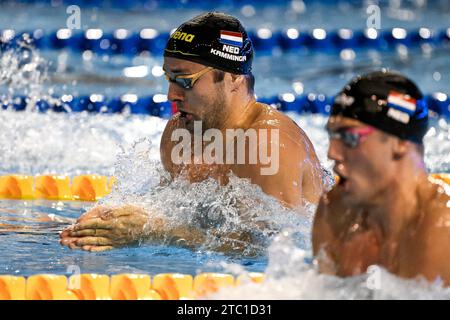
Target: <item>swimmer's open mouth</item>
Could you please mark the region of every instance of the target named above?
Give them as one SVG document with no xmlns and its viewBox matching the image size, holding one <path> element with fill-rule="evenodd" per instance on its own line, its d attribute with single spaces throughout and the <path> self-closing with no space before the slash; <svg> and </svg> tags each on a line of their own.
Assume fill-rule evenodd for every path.
<svg viewBox="0 0 450 320">
<path fill-rule="evenodd" d="M 179 110 L 180 116 L 182 118 L 186 118 L 187 113 L 183 111 Z"/>
<path fill-rule="evenodd" d="M 344 186 L 346 184 L 347 180 L 347 178 L 343 176 L 343 175 L 338 172 L 335 171 L 338 177 L 338 185 L 340 186 Z"/>
<path fill-rule="evenodd" d="M 189 120 L 193 120 L 193 114 L 191 113 L 186 112 L 181 110 L 179 110 L 180 116 L 181 119 L 185 119 L 191 121 Z"/>
</svg>

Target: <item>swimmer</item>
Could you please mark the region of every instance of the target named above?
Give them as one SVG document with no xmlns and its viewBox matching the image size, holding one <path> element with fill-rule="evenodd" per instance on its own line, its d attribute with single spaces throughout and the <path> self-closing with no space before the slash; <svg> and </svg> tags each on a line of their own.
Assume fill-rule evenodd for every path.
<svg viewBox="0 0 450 320">
<path fill-rule="evenodd" d="M 175 103 L 178 111 L 168 122 L 162 135 L 160 153 L 163 166 L 174 178 L 184 175 L 193 183 L 212 177 L 226 185 L 230 173 L 242 178 L 246 178 L 289 208 L 309 203 L 317 204 L 322 191 L 322 170 L 312 144 L 304 132 L 293 120 L 270 106 L 257 102 L 254 96 L 254 78 L 252 74 L 253 45 L 244 28 L 236 18 L 222 13 L 201 14 L 181 25 L 171 36 L 165 48 L 163 69 L 169 82 L 168 99 Z M 149 214 L 139 207 L 124 206 L 120 208 L 96 207 L 82 216 L 77 223 L 61 233 L 61 243 L 74 249 L 79 248 L 91 251 L 99 251 L 135 243 L 144 236 L 155 241 L 168 231 L 189 242 L 200 241 L 194 230 L 164 230 L 164 218 L 155 218 L 157 213 Z M 215 140 L 203 141 L 196 145 L 195 140 L 209 132 L 227 138 L 229 130 L 254 134 L 257 140 L 245 139 L 241 146 L 237 139 L 223 141 L 223 149 L 217 148 L 211 154 L 217 161 L 209 162 L 195 161 L 203 157 L 197 150 L 204 150 Z M 190 134 L 189 149 L 193 153 L 182 161 L 175 159 L 179 154 L 180 141 L 174 138 L 174 134 Z M 256 157 L 257 161 L 251 162 L 252 155 L 260 155 L 265 149 L 269 162 Z M 151 232 L 144 232 L 144 223 L 150 228 Z M 238 154 L 244 148 L 244 156 Z"/>
<path fill-rule="evenodd" d="M 426 277 L 430 282 L 440 277 L 446 285 L 450 285 L 450 201 L 448 185 L 441 181 L 428 177 L 424 162 L 423 138 L 428 128 L 428 110 L 422 99 L 422 94 L 413 82 L 400 74 L 384 71 L 380 71 L 357 77 L 348 84 L 335 99 L 327 125 L 330 139 L 328 157 L 335 161 L 334 170 L 338 177 L 336 186 L 321 198 L 314 220 L 312 236 L 314 254 L 319 262 L 319 269 L 323 272 L 345 277 L 364 273 L 370 265 L 381 265 L 390 272 L 404 278 Z"/>
</svg>

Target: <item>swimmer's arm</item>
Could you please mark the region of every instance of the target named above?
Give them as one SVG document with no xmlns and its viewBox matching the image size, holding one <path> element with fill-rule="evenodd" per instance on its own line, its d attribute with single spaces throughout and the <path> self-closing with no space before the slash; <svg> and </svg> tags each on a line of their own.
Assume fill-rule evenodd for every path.
<svg viewBox="0 0 450 320">
<path fill-rule="evenodd" d="M 171 245 L 190 249 L 194 249 L 206 245 L 206 249 L 209 250 L 230 254 L 231 253 L 242 253 L 245 251 L 246 256 L 255 255 L 262 251 L 262 248 L 257 244 L 255 244 L 251 233 L 247 231 L 225 232 L 213 227 L 206 230 L 193 226 L 179 226 L 171 228 L 166 225 L 150 231 L 144 232 L 143 238 L 144 242 L 158 244 Z M 209 236 L 216 239 L 214 247 L 210 247 L 211 238 L 208 239 L 206 234 L 208 230 Z"/>
<path fill-rule="evenodd" d="M 138 245 L 142 243 L 153 243 L 167 245 L 173 245 L 188 248 L 195 248 L 205 243 L 206 231 L 194 226 L 184 225 L 171 226 L 169 221 L 155 212 L 150 213 L 139 207 L 128 205 L 116 208 L 110 208 L 99 206 L 94 208 L 78 219 L 77 223 L 61 232 L 61 244 L 73 249 L 81 249 L 93 252 L 103 251 L 121 247 Z M 212 227 L 209 231 L 210 236 L 220 238 L 220 245 L 210 249 L 221 252 L 242 252 L 246 250 L 248 255 L 253 253 L 249 248 L 252 242 L 251 235 L 247 232 L 223 232 Z M 258 247 L 254 245 L 256 252 Z"/>
<path fill-rule="evenodd" d="M 143 240 L 148 243 L 164 244 L 193 249 L 206 245 L 206 249 L 226 253 L 244 253 L 248 256 L 257 254 L 264 249 L 255 240 L 253 236 L 254 229 L 251 231 L 246 230 L 224 231 L 218 228 L 212 226 L 205 228 L 191 224 L 171 226 L 170 222 L 162 218 L 158 218 L 155 225 L 155 218 L 150 218 L 143 235 Z M 264 222 L 254 222 L 252 226 L 261 230 L 265 229 Z M 240 200 L 238 198 L 235 204 L 239 207 Z M 214 238 L 214 247 L 209 245 Z"/>
<path fill-rule="evenodd" d="M 163 216 L 159 215 L 155 212 L 150 213 L 139 207 L 130 205 L 126 205 L 115 208 L 111 208 L 100 206 L 93 208 L 78 219 L 77 223 L 65 229 L 60 235 L 62 244 L 74 249 L 80 248 L 89 251 L 102 251 L 120 247 L 138 245 L 139 243 L 152 241 L 160 243 L 175 243 L 182 238 L 184 242 L 193 246 L 203 241 L 202 234 L 187 227 L 177 227 L 171 228 L 170 225 Z"/>
</svg>

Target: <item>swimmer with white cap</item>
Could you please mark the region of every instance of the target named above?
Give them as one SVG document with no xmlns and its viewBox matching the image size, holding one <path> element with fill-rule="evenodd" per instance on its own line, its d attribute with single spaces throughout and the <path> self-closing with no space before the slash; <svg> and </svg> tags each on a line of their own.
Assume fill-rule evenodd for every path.
<svg viewBox="0 0 450 320">
<path fill-rule="evenodd" d="M 428 128 L 428 111 L 421 92 L 413 82 L 398 73 L 380 71 L 357 77 L 347 84 L 335 100 L 327 126 L 330 139 L 328 157 L 335 161 L 334 171 L 339 176 L 336 186 L 321 198 L 314 221 L 312 237 L 314 254 L 318 259 L 320 271 L 340 276 L 351 276 L 364 273 L 370 265 L 378 265 L 401 277 L 408 278 L 423 276 L 431 281 L 440 277 L 446 285 L 450 285 L 450 207 L 449 186 L 442 182 L 428 177 L 424 162 L 423 138 Z"/>
<path fill-rule="evenodd" d="M 223 184 L 227 183 L 230 172 L 241 178 L 246 178 L 287 207 L 297 207 L 309 203 L 317 204 L 322 191 L 322 170 L 310 140 L 294 121 L 274 108 L 256 101 L 253 94 L 254 80 L 252 73 L 253 45 L 241 23 L 235 17 L 215 12 L 200 15 L 183 24 L 171 35 L 164 52 L 164 70 L 169 83 L 168 99 L 176 104 L 178 111 L 168 122 L 161 139 L 161 161 L 173 178 L 184 174 L 191 182 L 201 181 L 209 177 L 214 177 Z M 100 251 L 135 243 L 140 240 L 161 238 L 168 232 L 191 243 L 202 240 L 193 230 L 167 230 L 163 219 L 153 219 L 142 208 L 124 206 L 119 208 L 96 207 L 82 216 L 77 223 L 61 232 L 61 243 L 73 249 L 79 248 L 90 251 Z M 213 152 L 213 161 L 201 161 L 203 154 L 197 154 L 195 139 L 199 134 L 204 136 L 214 128 L 216 136 L 227 136 L 227 130 L 243 130 L 255 139 L 244 139 L 240 145 L 238 140 L 223 141 L 224 151 L 220 147 Z M 180 159 L 176 157 L 180 150 L 179 137 L 191 134 L 193 155 Z M 267 162 L 260 159 L 263 150 L 267 151 Z M 210 138 L 202 147 L 210 146 Z M 174 132 L 179 136 L 174 142 Z"/>
</svg>

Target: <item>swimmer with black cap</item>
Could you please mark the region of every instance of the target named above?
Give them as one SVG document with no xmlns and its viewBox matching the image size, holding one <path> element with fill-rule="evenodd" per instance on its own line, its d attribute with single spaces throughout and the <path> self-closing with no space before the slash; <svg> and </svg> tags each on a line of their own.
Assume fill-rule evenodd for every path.
<svg viewBox="0 0 450 320">
<path fill-rule="evenodd" d="M 163 69 L 169 82 L 168 99 L 175 103 L 178 111 L 168 122 L 161 139 L 161 162 L 173 178 L 184 174 L 192 183 L 212 177 L 226 185 L 230 172 L 241 178 L 246 178 L 287 207 L 295 207 L 308 203 L 317 203 L 322 191 L 322 170 L 310 140 L 297 124 L 284 114 L 269 106 L 255 101 L 254 92 L 254 79 L 252 73 L 253 45 L 239 19 L 223 13 L 211 12 L 196 17 L 182 24 L 171 36 L 165 48 Z M 191 230 L 168 230 L 164 221 L 148 221 L 150 215 L 135 207 L 126 206 L 119 208 L 96 207 L 81 217 L 79 221 L 61 234 L 61 243 L 74 249 L 79 248 L 91 251 L 99 251 L 136 242 L 136 239 L 165 237 L 176 234 L 176 238 L 183 238 L 185 243 L 201 242 L 201 238 Z M 195 137 L 207 134 L 215 130 L 216 136 L 225 137 L 224 150 L 217 149 L 212 162 L 201 161 L 203 154 L 197 154 Z M 179 137 L 190 133 L 189 146 L 190 156 L 179 161 L 173 157 L 179 154 Z M 241 142 L 236 139 L 228 140 L 228 129 L 241 136 Z M 205 138 L 203 151 L 213 142 Z M 267 150 L 267 159 L 261 159 L 261 150 Z M 144 224 L 150 226 L 151 232 L 143 229 Z M 174 132 L 180 134 L 174 140 Z"/>
<path fill-rule="evenodd" d="M 450 207 L 449 186 L 443 182 L 429 178 L 425 169 L 423 140 L 428 128 L 428 111 L 421 92 L 413 82 L 398 73 L 382 71 L 368 74 L 354 78 L 336 97 L 327 126 L 330 139 L 328 157 L 335 161 L 334 170 L 338 177 L 337 185 L 321 198 L 314 221 L 312 238 L 314 254 L 317 258 L 322 272 L 343 276 L 351 276 L 366 272 L 369 265 L 378 265 L 399 276 L 407 278 L 422 276 L 431 281 L 441 277 L 446 285 L 450 285 Z"/>
</svg>

